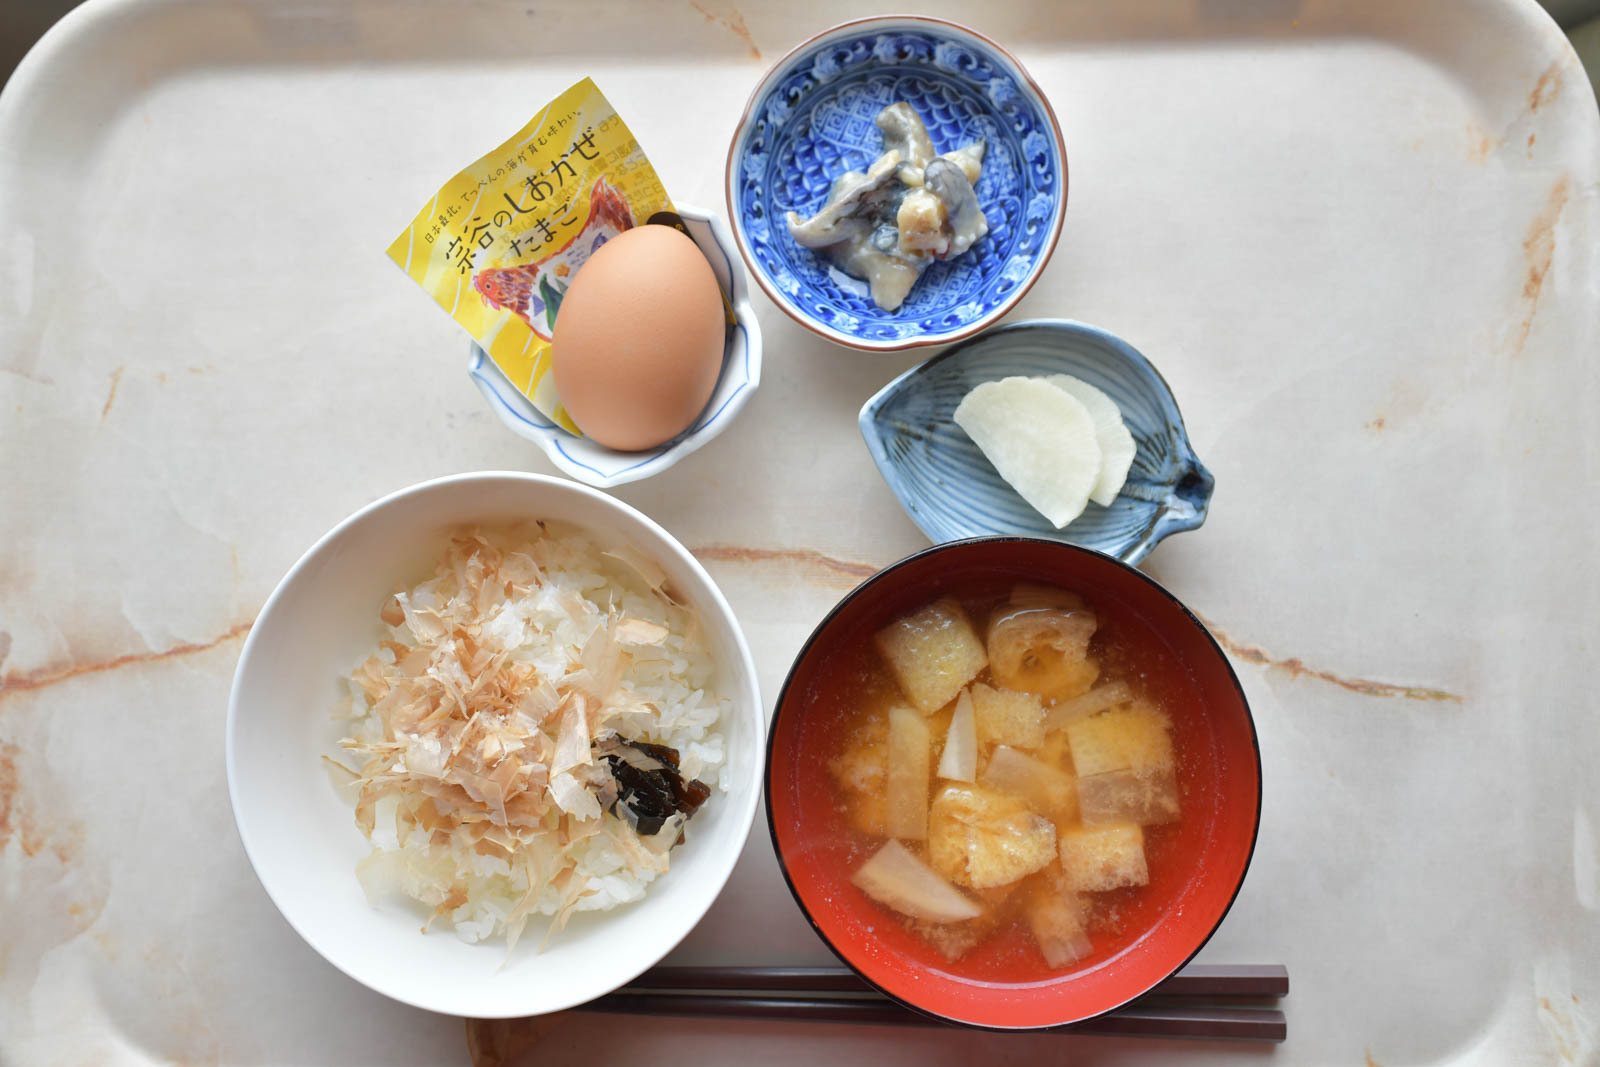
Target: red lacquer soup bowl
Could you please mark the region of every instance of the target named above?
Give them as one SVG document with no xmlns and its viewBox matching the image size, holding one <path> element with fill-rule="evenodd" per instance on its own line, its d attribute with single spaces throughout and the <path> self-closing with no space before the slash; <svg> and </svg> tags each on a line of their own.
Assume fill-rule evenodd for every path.
<svg viewBox="0 0 1600 1067">
<path fill-rule="evenodd" d="M 765 783 L 769 826 L 782 871 L 801 909 L 828 945 L 860 975 L 900 1002 L 944 1020 L 992 1029 L 1030 1029 L 1065 1025 L 1100 1015 L 1142 995 L 1187 963 L 1217 929 L 1240 889 L 1260 825 L 1261 758 L 1246 698 L 1220 648 L 1195 616 L 1151 578 L 1111 557 L 1068 544 L 1002 536 L 956 542 L 922 551 L 882 571 L 842 599 L 804 645 L 779 696 L 770 734 Z M 1160 705 L 1170 718 L 1182 812 L 1179 822 L 1145 829 L 1149 884 L 1118 892 L 1108 921 L 1093 928 L 1094 951 L 1075 964 L 1052 971 L 1033 946 L 1023 924 L 1003 928 L 958 959 L 949 960 L 896 916 L 851 884 L 851 875 L 882 842 L 853 830 L 829 766 L 859 722 L 861 698 L 884 675 L 871 639 L 881 627 L 944 596 L 956 596 L 974 613 L 1020 581 L 1058 586 L 1083 596 L 1101 620 L 1091 650 Z"/>
</svg>

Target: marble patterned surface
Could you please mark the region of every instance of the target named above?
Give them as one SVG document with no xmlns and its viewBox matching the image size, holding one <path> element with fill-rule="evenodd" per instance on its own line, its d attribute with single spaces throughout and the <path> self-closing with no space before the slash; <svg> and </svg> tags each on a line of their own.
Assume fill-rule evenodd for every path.
<svg viewBox="0 0 1600 1067">
<path fill-rule="evenodd" d="M 1218 487 L 1205 528 L 1162 544 L 1144 566 L 1205 617 L 1232 653 L 1258 718 L 1266 776 L 1262 838 L 1240 899 L 1203 959 L 1288 964 L 1290 1041 L 1280 1049 L 747 1023 L 662 1022 L 624 1029 L 582 1014 L 563 1019 L 530 1062 L 571 1062 L 594 1051 L 663 1063 L 772 1062 L 968 1064 L 1074 1054 L 1095 1063 L 1593 1064 L 1600 1053 L 1600 727 L 1589 706 L 1600 579 L 1591 546 L 1597 519 L 1600 117 L 1565 39 L 1532 3 L 1149 2 L 967 11 L 977 28 L 1012 45 L 1054 101 L 1073 162 L 1072 205 L 1051 268 L 1014 314 L 1076 317 L 1122 335 L 1162 366 Z M 537 450 L 501 429 L 461 370 L 462 336 L 384 260 L 383 244 L 429 189 L 577 77 L 591 73 L 638 134 L 675 197 L 718 203 L 726 138 L 762 68 L 846 8 L 655 4 L 613 29 L 579 8 L 474 4 L 444 33 L 444 5 L 93 0 L 61 25 L 0 94 L 0 712 L 0 1063 L 464 1063 L 463 1024 L 385 1002 L 335 973 L 296 938 L 258 888 L 232 830 L 220 755 L 227 691 L 242 636 L 279 575 L 329 525 L 380 494 L 434 475 L 480 468 L 550 469 Z M 859 403 L 919 357 L 864 355 L 825 345 L 762 304 L 768 355 L 762 388 L 726 435 L 658 478 L 617 491 L 690 544 L 724 586 L 754 646 L 769 702 L 811 625 L 855 581 L 926 542 L 884 488 L 854 428 Z M 783 887 L 759 822 L 730 887 L 675 961 L 826 962 Z"/>
</svg>

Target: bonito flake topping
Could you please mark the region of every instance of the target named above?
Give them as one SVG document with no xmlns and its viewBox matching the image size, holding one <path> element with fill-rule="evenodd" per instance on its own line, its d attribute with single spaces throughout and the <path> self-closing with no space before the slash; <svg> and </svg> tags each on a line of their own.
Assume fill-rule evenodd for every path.
<svg viewBox="0 0 1600 1067">
<path fill-rule="evenodd" d="M 723 781 L 724 743 L 716 728 L 725 704 L 712 690 L 714 664 L 694 612 L 674 598 L 659 567 L 627 546 L 598 547 L 586 532 L 560 524 L 543 522 L 496 533 L 475 529 L 455 535 L 431 578 L 394 595 L 380 611 L 384 637 L 351 676 L 349 713 L 355 728 L 340 744 L 362 762 L 343 784 L 354 800 L 356 823 L 374 847 L 356 871 L 371 900 L 395 889 L 433 909 L 427 924 L 443 918 L 469 943 L 504 932 L 509 953 L 532 915 L 553 915 L 552 934 L 576 911 L 603 910 L 640 899 L 651 880 L 666 872 L 687 820 Z"/>
</svg>

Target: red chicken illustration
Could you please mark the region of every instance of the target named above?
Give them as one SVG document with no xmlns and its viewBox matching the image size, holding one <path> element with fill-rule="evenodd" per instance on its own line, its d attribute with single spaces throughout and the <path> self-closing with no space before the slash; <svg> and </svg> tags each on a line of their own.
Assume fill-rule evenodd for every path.
<svg viewBox="0 0 1600 1067">
<path fill-rule="evenodd" d="M 561 299 L 573 277 L 593 252 L 607 241 L 635 225 L 632 209 L 624 195 L 602 177 L 595 181 L 590 194 L 589 216 L 583 228 L 561 248 L 538 261 L 507 267 L 486 268 L 473 274 L 472 285 L 487 305 L 509 311 L 525 321 L 536 335 L 547 341 L 551 339 Z"/>
</svg>

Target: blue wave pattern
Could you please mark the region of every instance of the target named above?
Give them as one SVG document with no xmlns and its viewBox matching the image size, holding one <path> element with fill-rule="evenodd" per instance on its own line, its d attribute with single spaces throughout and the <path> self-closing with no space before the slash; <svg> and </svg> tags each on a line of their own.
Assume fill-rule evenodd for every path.
<svg viewBox="0 0 1600 1067">
<path fill-rule="evenodd" d="M 1002 58 L 976 41 L 954 41 L 931 32 L 910 29 L 836 38 L 793 58 L 751 112 L 752 129 L 735 164 L 734 202 L 753 260 L 795 312 L 864 342 L 894 342 L 960 332 L 1003 304 L 1040 264 L 1061 199 L 1062 164 L 1049 118 Z M 825 201 L 833 180 L 846 169 L 864 170 L 883 148 L 874 120 L 884 106 L 903 99 L 923 119 L 937 152 L 949 151 L 981 138 L 989 142 L 977 193 L 991 232 L 963 257 L 930 266 L 899 310 L 887 313 L 873 304 L 864 284 L 841 283 L 826 258 L 793 242 L 784 223 L 786 211 L 811 216 Z"/>
<path fill-rule="evenodd" d="M 897 378 L 866 403 L 860 414 L 859 428 L 880 471 L 912 519 L 936 543 L 992 534 L 1023 534 L 1073 543 L 1138 564 L 1164 536 L 1203 524 L 1215 481 L 1191 449 L 1179 409 L 1164 379 L 1138 351 L 1104 330 L 1068 321 L 1032 321 L 992 330 L 950 349 Z M 1091 503 L 1083 515 L 1060 531 L 1054 528 L 1007 484 L 953 418 L 955 408 L 977 384 L 1012 376 L 1059 374 L 1076 376 L 1107 393 L 1117 403 L 1138 450 L 1121 494 L 1108 509 Z"/>
</svg>

